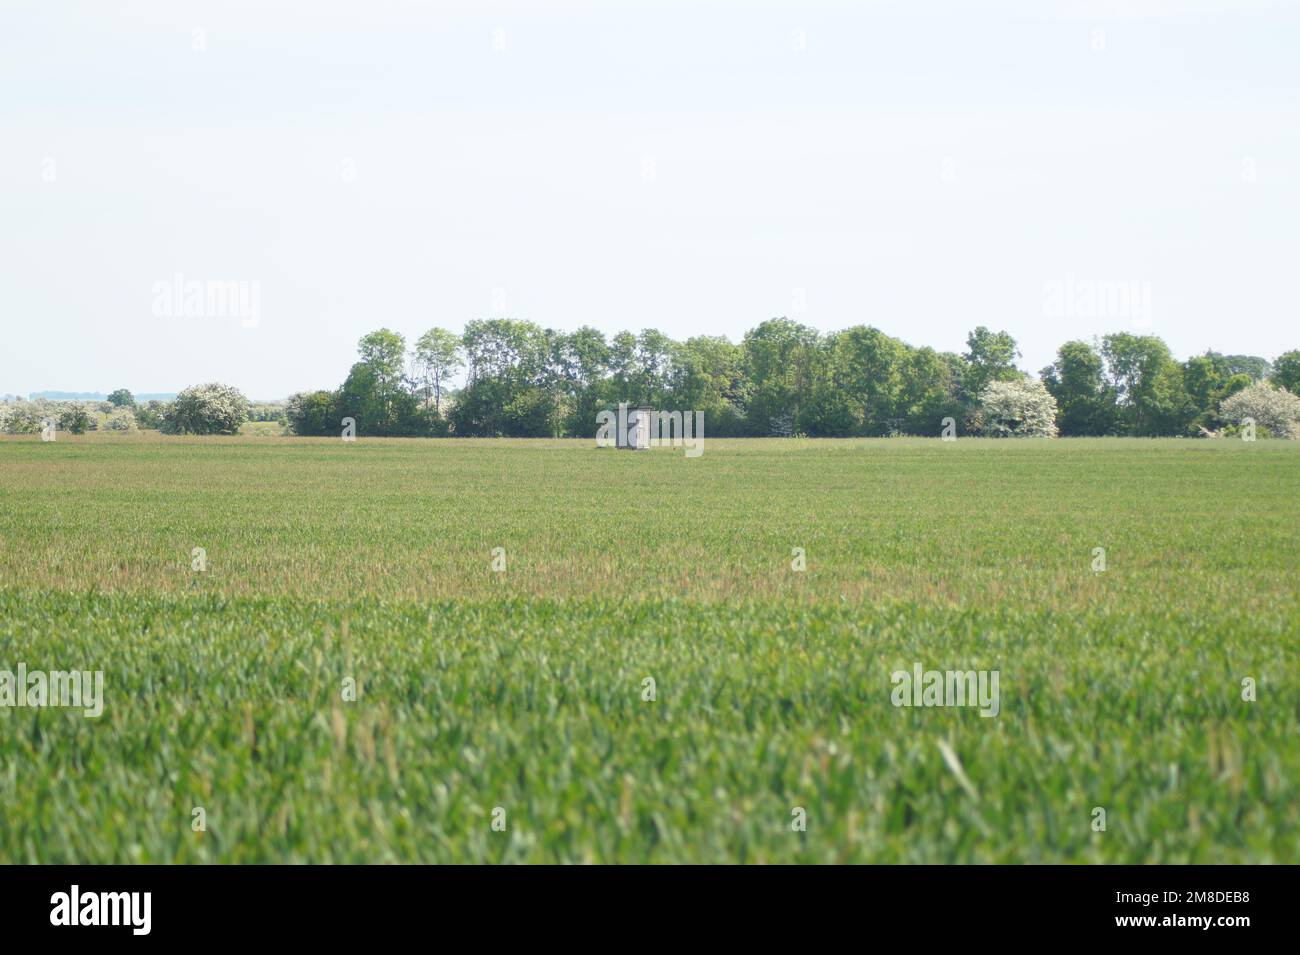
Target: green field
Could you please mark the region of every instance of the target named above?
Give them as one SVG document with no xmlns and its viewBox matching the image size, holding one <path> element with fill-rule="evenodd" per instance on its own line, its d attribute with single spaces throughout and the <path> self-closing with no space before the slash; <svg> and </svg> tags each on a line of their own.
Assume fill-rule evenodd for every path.
<svg viewBox="0 0 1300 955">
<path fill-rule="evenodd" d="M 629 454 L 575 441 L 223 438 L 59 434 L 58 441 L 0 437 L 0 670 L 104 670 L 104 715 L 91 719 L 70 708 L 0 707 L 0 862 L 216 861 L 1300 862 L 1300 442 L 1155 440 L 708 440 L 699 459 L 668 449 Z M 918 662 L 930 670 L 998 670 L 1002 703 L 994 719 L 967 707 L 894 707 L 890 674 Z M 806 552 L 806 571 L 792 571 L 792 547 Z M 192 831 L 193 808 L 204 808 L 207 831 Z M 360 686 L 355 702 L 341 698 L 345 678 Z M 1094 807 L 1106 810 L 1106 831 L 1093 831 Z M 206 550 L 205 571 L 192 570 L 193 548 Z M 506 571 L 493 571 L 493 548 L 504 548 Z M 1243 678 L 1256 681 L 1256 701 L 1243 700 Z M 794 809 L 805 811 L 806 831 L 791 829 Z"/>
</svg>

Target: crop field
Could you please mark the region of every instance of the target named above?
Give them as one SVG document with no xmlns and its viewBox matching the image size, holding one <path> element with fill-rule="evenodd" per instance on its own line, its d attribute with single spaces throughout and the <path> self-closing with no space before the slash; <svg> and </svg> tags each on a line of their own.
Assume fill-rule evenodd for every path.
<svg viewBox="0 0 1300 955">
<path fill-rule="evenodd" d="M 668 448 L 630 454 L 577 441 L 165 437 L 151 434 L 0 438 L 0 671 L 103 671 L 102 715 L 71 707 L 0 705 L 0 862 L 1300 862 L 1300 442 L 1156 440 L 709 440 L 698 459 Z M 995 715 L 972 705 L 896 705 L 894 673 L 918 670 L 997 672 L 1001 694 Z"/>
</svg>

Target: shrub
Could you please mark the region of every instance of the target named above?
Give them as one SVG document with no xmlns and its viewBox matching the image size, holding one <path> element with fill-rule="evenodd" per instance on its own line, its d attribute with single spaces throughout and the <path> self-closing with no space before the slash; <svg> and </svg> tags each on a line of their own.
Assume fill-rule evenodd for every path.
<svg viewBox="0 0 1300 955">
<path fill-rule="evenodd" d="M 235 388 L 218 383 L 209 383 L 184 389 L 164 412 L 160 424 L 160 429 L 167 434 L 235 434 L 247 419 L 249 403 L 246 397 Z"/>
<path fill-rule="evenodd" d="M 91 429 L 93 424 L 92 416 L 88 407 L 82 402 L 66 402 L 58 411 L 58 425 L 60 429 L 72 434 L 82 434 Z"/>
<path fill-rule="evenodd" d="M 980 428 L 983 433 L 994 436 L 1028 436 L 1057 437 L 1056 415 L 1057 409 L 1056 401 L 1040 380 L 1028 378 L 1014 381 L 992 381 L 980 393 Z"/>
<path fill-rule="evenodd" d="M 0 430 L 10 434 L 26 434 L 37 433 L 42 430 L 42 422 L 47 417 L 58 417 L 45 400 L 40 400 L 33 402 L 21 401 L 0 405 Z"/>
<path fill-rule="evenodd" d="M 153 399 L 142 405 L 137 405 L 135 409 L 136 420 L 139 427 L 143 429 L 159 429 L 168 409 L 168 402 Z"/>
<path fill-rule="evenodd" d="M 1227 398 L 1221 403 L 1219 413 L 1222 418 L 1239 426 L 1248 418 L 1252 418 L 1258 426 L 1266 430 L 1271 436 L 1291 439 L 1300 438 L 1300 398 L 1283 388 L 1277 388 L 1263 382 L 1256 382 Z"/>
<path fill-rule="evenodd" d="M 103 426 L 104 430 L 128 432 L 137 430 L 138 426 L 136 416 L 130 406 L 118 406 L 106 416 Z"/>
<path fill-rule="evenodd" d="M 284 413 L 288 425 L 295 435 L 312 436 L 337 435 L 341 430 L 341 417 L 338 413 L 338 407 L 335 393 L 328 391 L 318 390 L 312 392 L 292 394 L 287 400 Z"/>
</svg>

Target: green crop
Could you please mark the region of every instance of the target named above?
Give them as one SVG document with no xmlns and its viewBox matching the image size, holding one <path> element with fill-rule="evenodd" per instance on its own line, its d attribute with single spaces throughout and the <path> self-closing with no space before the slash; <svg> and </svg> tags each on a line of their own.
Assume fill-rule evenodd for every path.
<svg viewBox="0 0 1300 955">
<path fill-rule="evenodd" d="M 0 439 L 0 669 L 104 671 L 104 715 L 89 719 L 77 708 L 0 706 L 0 862 L 1300 862 L 1300 523 L 1300 446 L 1296 442 L 1156 440 L 707 440 L 704 455 L 603 450 L 581 441 L 171 438 L 149 434 Z M 1000 673 L 1000 708 L 894 706 L 891 673 L 923 668 Z"/>
</svg>

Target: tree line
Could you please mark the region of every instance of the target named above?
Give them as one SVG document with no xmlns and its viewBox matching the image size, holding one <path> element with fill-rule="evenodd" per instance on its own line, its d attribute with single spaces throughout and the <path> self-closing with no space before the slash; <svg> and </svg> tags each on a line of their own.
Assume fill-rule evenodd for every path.
<svg viewBox="0 0 1300 955">
<path fill-rule="evenodd" d="M 1016 433 L 989 422 L 991 394 L 1003 399 L 1016 388 L 989 389 L 994 382 L 1026 385 L 1027 402 L 1042 391 L 1055 432 L 1065 436 L 1189 436 L 1216 432 L 1235 423 L 1221 416 L 1223 401 L 1255 384 L 1300 392 L 1300 350 L 1289 351 L 1271 362 L 1259 357 L 1210 352 L 1179 362 L 1158 336 L 1123 333 L 1065 343 L 1036 380 L 1015 366 L 1020 353 L 1012 335 L 980 326 L 969 333 L 963 353 L 915 347 L 866 325 L 826 334 L 787 318 L 774 318 L 747 332 L 737 345 L 724 337 L 698 336 L 678 342 L 654 329 L 607 336 L 590 326 L 564 333 L 516 319 L 470 320 L 461 335 L 434 327 L 409 346 L 402 335 L 384 328 L 362 337 L 357 361 L 339 388 L 295 394 L 289 398 L 285 418 L 295 434 L 338 435 L 342 418 L 354 418 L 358 434 L 544 437 L 591 437 L 598 413 L 624 402 L 662 409 L 702 412 L 709 436 L 805 435 L 823 437 L 939 434 L 944 418 L 954 419 L 958 433 Z"/>
<path fill-rule="evenodd" d="M 170 401 L 138 402 L 123 388 L 98 405 L 56 401 L 0 402 L 0 431 L 31 434 L 51 425 L 65 431 L 157 429 L 165 433 L 234 434 L 249 420 L 281 420 L 297 435 L 338 436 L 344 419 L 353 419 L 357 434 L 379 436 L 593 437 L 599 412 L 616 410 L 619 403 L 703 414 L 705 432 L 711 437 L 789 435 L 824 437 L 957 434 L 1076 436 L 1189 436 L 1230 433 L 1248 418 L 1268 436 L 1300 437 L 1300 349 L 1268 359 L 1210 351 L 1179 362 L 1158 336 L 1116 333 L 1090 341 L 1068 341 L 1036 378 L 1016 366 L 1020 353 L 1012 335 L 981 326 L 971 331 L 960 354 L 913 346 L 866 325 L 827 334 L 783 317 L 763 322 L 734 344 L 725 337 L 697 336 L 678 342 L 654 329 L 606 336 L 590 326 L 564 333 L 514 319 L 471 320 L 460 335 L 435 327 L 411 343 L 390 329 L 379 329 L 360 339 L 357 360 L 338 389 L 295 393 L 283 404 L 251 404 L 236 388 L 218 383 L 192 386 Z"/>
</svg>

